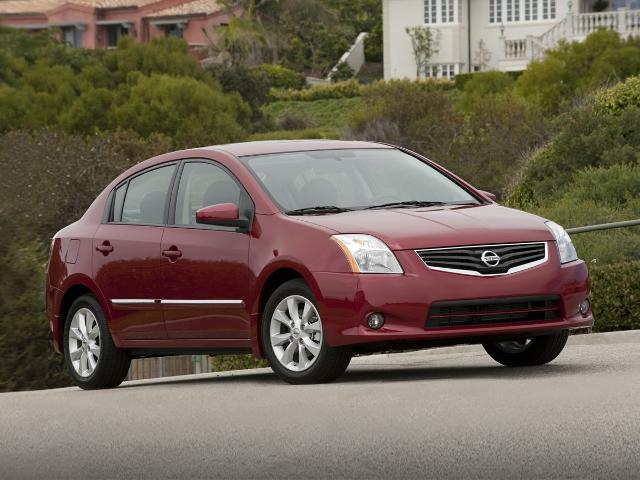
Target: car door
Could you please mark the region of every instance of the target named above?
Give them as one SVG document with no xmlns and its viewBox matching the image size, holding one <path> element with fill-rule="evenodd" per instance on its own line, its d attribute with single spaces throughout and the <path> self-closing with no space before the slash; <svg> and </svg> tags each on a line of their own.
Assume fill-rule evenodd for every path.
<svg viewBox="0 0 640 480">
<path fill-rule="evenodd" d="M 99 226 L 94 236 L 93 268 L 94 278 L 110 305 L 112 332 L 120 339 L 166 339 L 166 334 L 159 302 L 161 270 L 166 259 L 161 256 L 160 245 L 169 205 L 171 185 L 177 169 L 177 163 L 156 167 L 131 177 L 115 188 L 111 196 L 110 209 L 105 222 Z"/>
<path fill-rule="evenodd" d="M 161 247 L 164 256 L 162 309 L 168 338 L 225 338 L 244 339 L 250 336 L 249 315 L 247 309 L 250 272 L 248 265 L 249 243 L 249 234 L 236 228 L 196 224 L 195 212 L 202 207 L 223 203 L 235 203 L 242 208 L 251 200 L 234 176 L 224 167 L 213 162 L 195 160 L 183 162 L 178 180 L 169 224 L 164 230 Z"/>
</svg>

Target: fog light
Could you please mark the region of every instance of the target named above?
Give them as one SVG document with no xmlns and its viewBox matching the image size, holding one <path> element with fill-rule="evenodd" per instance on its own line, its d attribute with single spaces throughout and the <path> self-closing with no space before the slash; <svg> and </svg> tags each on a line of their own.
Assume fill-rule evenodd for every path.
<svg viewBox="0 0 640 480">
<path fill-rule="evenodd" d="M 579 309 L 580 313 L 584 316 L 587 315 L 590 309 L 590 302 L 588 299 L 584 299 L 579 305 Z"/>
<path fill-rule="evenodd" d="M 374 313 L 369 315 L 367 321 L 369 328 L 374 329 L 376 330 L 381 328 L 384 324 L 385 321 L 384 316 L 382 313 Z"/>
</svg>

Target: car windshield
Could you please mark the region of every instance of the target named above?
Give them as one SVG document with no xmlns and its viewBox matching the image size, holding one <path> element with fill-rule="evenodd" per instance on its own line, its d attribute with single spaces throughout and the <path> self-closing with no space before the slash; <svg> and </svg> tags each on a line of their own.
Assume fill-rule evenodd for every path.
<svg viewBox="0 0 640 480">
<path fill-rule="evenodd" d="M 343 211 L 382 208 L 406 208 L 448 204 L 479 204 L 478 200 L 464 189 L 434 168 L 416 158 L 397 149 L 378 148 L 374 149 L 349 149 L 312 151 L 259 155 L 242 157 L 242 161 L 249 167 L 271 196 L 282 209 L 291 214 L 302 214 L 339 213 Z"/>
</svg>

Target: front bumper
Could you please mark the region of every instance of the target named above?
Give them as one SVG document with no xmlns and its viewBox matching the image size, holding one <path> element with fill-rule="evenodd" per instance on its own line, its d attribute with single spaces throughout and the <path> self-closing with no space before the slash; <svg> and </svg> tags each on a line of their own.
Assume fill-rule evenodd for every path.
<svg viewBox="0 0 640 480">
<path fill-rule="evenodd" d="M 403 275 L 340 274 L 321 272 L 313 273 L 320 292 L 319 304 L 325 337 L 331 346 L 353 345 L 378 343 L 429 342 L 446 344 L 476 342 L 491 338 L 543 334 L 561 330 L 588 328 L 593 326 L 594 320 L 591 310 L 584 316 L 579 311 L 579 303 L 592 297 L 586 264 L 581 259 L 561 266 L 555 249 L 550 249 L 548 262 L 525 271 L 499 276 L 471 276 L 432 270 L 427 267 L 413 250 L 395 252 L 405 271 Z M 430 308 L 433 302 L 536 296 L 558 295 L 560 299 L 559 315 L 554 319 L 446 327 L 425 327 Z M 366 317 L 373 312 L 382 312 L 387 320 L 380 330 L 372 330 L 366 326 Z"/>
</svg>

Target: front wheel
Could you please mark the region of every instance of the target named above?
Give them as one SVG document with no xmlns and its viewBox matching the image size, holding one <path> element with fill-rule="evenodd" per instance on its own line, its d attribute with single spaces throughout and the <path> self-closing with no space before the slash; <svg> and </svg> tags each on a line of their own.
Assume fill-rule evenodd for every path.
<svg viewBox="0 0 640 480">
<path fill-rule="evenodd" d="M 315 296 L 303 280 L 291 280 L 280 286 L 272 295 L 266 305 L 262 320 L 262 339 L 263 349 L 271 367 L 278 376 L 287 382 L 294 384 L 330 382 L 340 376 L 346 369 L 351 359 L 351 349 L 347 347 L 333 348 L 328 346 L 324 334 L 322 320 L 317 310 Z"/>
<path fill-rule="evenodd" d="M 506 366 L 529 366 L 542 365 L 550 362 L 556 358 L 565 347 L 568 337 L 568 330 L 553 334 L 534 337 L 533 338 L 490 343 L 483 344 L 484 350 L 497 362 Z"/>
<path fill-rule="evenodd" d="M 98 301 L 92 295 L 83 295 L 72 304 L 65 323 L 64 336 L 64 354 L 67 367 L 76 384 L 83 389 L 94 389 L 113 388 L 119 385 L 126 377 L 130 364 L 130 357 L 128 353 L 119 349 L 115 346 L 106 321 L 104 313 Z"/>
</svg>

